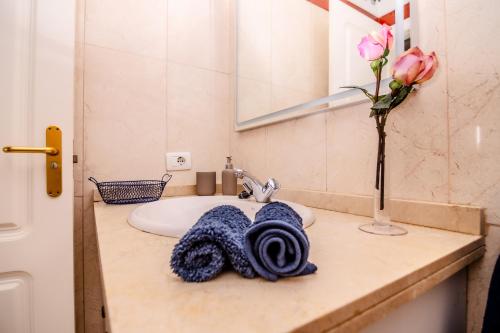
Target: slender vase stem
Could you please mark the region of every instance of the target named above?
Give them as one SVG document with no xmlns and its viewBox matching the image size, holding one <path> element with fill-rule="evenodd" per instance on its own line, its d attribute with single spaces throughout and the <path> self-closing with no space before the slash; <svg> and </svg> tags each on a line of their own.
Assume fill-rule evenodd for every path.
<svg viewBox="0 0 500 333">
<path fill-rule="evenodd" d="M 381 78 L 382 72 L 382 66 L 379 62 L 379 66 L 377 70 L 376 77 L 376 89 L 374 97 L 375 102 L 377 102 L 379 97 L 380 89 Z"/>
<path fill-rule="evenodd" d="M 377 163 L 376 168 L 376 177 L 375 188 L 380 191 L 380 196 L 379 209 L 384 210 L 385 205 L 384 201 L 385 197 L 385 145 L 386 139 L 385 126 L 388 114 L 390 111 L 390 109 L 382 111 L 378 110 L 374 117 L 377 125 L 378 141 Z M 378 67 L 376 73 L 376 87 L 375 94 L 373 99 L 375 104 L 379 101 L 380 87 L 381 81 L 382 69 L 385 63 L 379 62 Z M 384 112 L 381 115 L 380 112 Z"/>
<path fill-rule="evenodd" d="M 381 138 L 379 134 L 378 139 L 378 148 L 376 166 L 376 178 L 375 187 L 378 191 L 379 188 L 380 180 L 380 169 L 381 163 L 380 165 L 381 147 Z"/>
<path fill-rule="evenodd" d="M 382 67 L 387 63 L 387 59 L 385 58 L 377 63 L 372 62 L 371 67 L 377 77 L 375 95 L 370 96 L 373 103 L 372 112 L 371 116 L 375 118 L 378 137 L 378 145 L 375 188 L 374 199 L 374 218 L 372 223 L 364 224 L 358 228 L 365 232 L 378 235 L 389 235 L 393 236 L 406 234 L 408 232 L 405 229 L 390 223 L 390 201 L 385 202 L 386 189 L 385 186 L 385 180 L 389 181 L 390 176 L 386 179 L 385 149 L 386 143 L 386 137 L 385 128 L 387 117 L 391 109 L 390 105 L 385 108 L 386 102 L 378 103 L 380 98 L 379 94 L 380 90 Z M 381 98 L 386 98 L 389 96 L 384 96 Z M 376 65 L 378 68 L 374 69 Z"/>
<path fill-rule="evenodd" d="M 385 137 L 386 135 L 384 131 L 382 131 L 382 135 L 380 139 L 380 192 L 380 210 L 384 210 L 385 187 Z"/>
</svg>

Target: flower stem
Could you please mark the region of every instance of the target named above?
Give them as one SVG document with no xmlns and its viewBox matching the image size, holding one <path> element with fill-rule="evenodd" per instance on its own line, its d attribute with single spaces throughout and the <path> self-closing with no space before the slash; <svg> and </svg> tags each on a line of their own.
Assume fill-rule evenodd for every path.
<svg viewBox="0 0 500 333">
<path fill-rule="evenodd" d="M 377 154 L 376 171 L 376 180 L 375 187 L 378 191 L 379 188 L 380 176 L 380 163 L 381 145 L 381 138 L 379 134 L 378 137 L 378 150 Z"/>
<path fill-rule="evenodd" d="M 385 184 L 385 137 L 386 139 L 385 126 L 387 117 L 389 109 L 382 114 L 376 114 L 374 117 L 377 125 L 378 141 L 377 163 L 376 170 L 376 179 L 375 186 L 376 190 L 380 190 L 380 204 L 379 209 L 382 210 L 384 209 Z M 374 98 L 374 104 L 379 100 L 382 69 L 386 62 L 384 61 L 379 63 L 378 68 L 376 72 L 376 88 Z"/>
<path fill-rule="evenodd" d="M 379 62 L 379 64 L 376 75 L 376 89 L 374 97 L 374 101 L 375 103 L 377 102 L 379 98 L 380 89 L 381 77 L 383 64 Z"/>
<path fill-rule="evenodd" d="M 381 138 L 380 147 L 380 199 L 380 210 L 383 210 L 385 205 L 384 206 L 385 188 L 385 139 L 386 135 L 384 131 Z"/>
</svg>

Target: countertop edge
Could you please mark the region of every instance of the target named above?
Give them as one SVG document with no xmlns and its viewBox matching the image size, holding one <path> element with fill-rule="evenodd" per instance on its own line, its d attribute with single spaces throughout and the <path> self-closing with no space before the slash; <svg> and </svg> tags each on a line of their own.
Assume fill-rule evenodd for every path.
<svg viewBox="0 0 500 333">
<path fill-rule="evenodd" d="M 485 246 L 484 237 L 466 246 L 422 269 L 418 270 L 413 273 L 355 301 L 342 308 L 327 314 L 309 323 L 295 329 L 291 332 L 302 333 L 311 333 L 324 332 L 333 333 L 356 332 L 381 318 L 397 307 L 414 299 L 426 292 L 483 256 L 485 252 Z M 413 282 L 388 295 L 384 292 L 401 283 L 405 279 L 412 280 Z M 359 311 L 360 304 L 368 299 L 373 300 L 370 305 Z M 386 294 L 384 298 L 380 298 L 382 294 Z"/>
</svg>

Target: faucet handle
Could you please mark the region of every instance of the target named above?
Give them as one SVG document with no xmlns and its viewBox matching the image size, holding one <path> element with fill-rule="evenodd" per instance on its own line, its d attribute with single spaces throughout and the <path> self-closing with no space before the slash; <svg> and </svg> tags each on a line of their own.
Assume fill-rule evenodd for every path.
<svg viewBox="0 0 500 333">
<path fill-rule="evenodd" d="M 238 178 L 242 178 L 246 173 L 246 171 L 242 169 L 234 169 L 234 175 Z"/>
<path fill-rule="evenodd" d="M 267 182 L 267 186 L 276 191 L 280 189 L 281 186 L 280 183 L 273 178 L 269 178 Z"/>
</svg>

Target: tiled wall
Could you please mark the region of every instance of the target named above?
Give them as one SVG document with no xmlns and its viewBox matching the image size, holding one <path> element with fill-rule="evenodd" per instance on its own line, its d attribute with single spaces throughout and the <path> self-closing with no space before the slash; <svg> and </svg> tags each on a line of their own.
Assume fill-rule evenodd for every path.
<svg viewBox="0 0 500 333">
<path fill-rule="evenodd" d="M 194 169 L 175 173 L 171 185 L 195 184 L 195 170 L 219 171 L 224 167 L 225 159 L 229 151 L 230 75 L 233 69 L 231 54 L 231 0 L 154 0 L 132 1 L 100 0 L 79 0 L 77 36 L 76 101 L 75 126 L 75 153 L 80 157 L 75 167 L 75 251 L 77 331 L 98 333 L 103 331 L 100 309 L 102 304 L 101 289 L 92 205 L 92 192 L 94 185 L 86 180 L 90 176 L 103 180 L 130 179 L 159 179 L 165 171 L 164 156 L 167 151 L 191 151 Z"/>
<path fill-rule="evenodd" d="M 500 11 L 500 2 L 481 0 L 477 1 L 455 0 L 446 2 L 448 60 L 449 122 L 450 157 L 449 168 L 449 193 L 451 202 L 472 203 L 486 208 L 486 221 L 489 225 L 486 256 L 482 261 L 472 266 L 469 276 L 469 287 L 468 291 L 470 303 L 468 328 L 470 332 L 480 332 L 487 292 L 494 264 L 500 252 L 500 73 L 500 45 L 494 41 L 500 33 L 500 22 L 497 15 Z"/>
<path fill-rule="evenodd" d="M 419 0 L 416 4 L 417 10 L 412 13 L 418 44 L 424 51 L 435 50 L 440 61 L 440 67 L 435 77 L 423 86 L 421 90 L 391 115 L 388 132 L 392 196 L 396 198 L 479 205 L 486 208 L 486 220 L 488 224 L 487 251 L 485 258 L 471 267 L 469 277 L 468 332 L 480 332 L 487 290 L 494 262 L 500 251 L 500 135 L 500 48 L 494 37 L 500 34 L 500 22 L 496 17 L 500 9 L 499 1 L 435 0 Z M 238 133 L 231 133 L 231 149 L 236 165 L 247 169 L 263 179 L 273 176 L 287 188 L 367 195 L 372 195 L 375 165 L 376 134 L 374 121 L 368 117 L 369 104 L 362 104 Z"/>
</svg>

